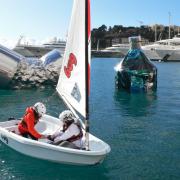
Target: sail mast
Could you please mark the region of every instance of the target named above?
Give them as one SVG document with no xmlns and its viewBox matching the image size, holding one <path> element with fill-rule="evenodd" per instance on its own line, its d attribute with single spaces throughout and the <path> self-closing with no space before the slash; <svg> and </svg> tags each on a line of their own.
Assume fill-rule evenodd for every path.
<svg viewBox="0 0 180 180">
<path fill-rule="evenodd" d="M 90 67 L 89 63 L 90 53 L 89 49 L 91 44 L 90 43 L 90 37 L 91 39 L 90 33 L 91 35 L 90 26 L 90 0 L 85 0 L 85 85 L 86 93 L 85 91 L 86 107 L 85 125 L 85 129 L 86 145 L 86 150 L 89 150 L 89 100 L 90 82 Z"/>
</svg>

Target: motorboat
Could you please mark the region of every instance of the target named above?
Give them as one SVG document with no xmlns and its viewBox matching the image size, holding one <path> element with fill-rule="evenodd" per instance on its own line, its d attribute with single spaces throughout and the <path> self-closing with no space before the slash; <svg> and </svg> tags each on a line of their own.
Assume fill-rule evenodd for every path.
<svg viewBox="0 0 180 180">
<path fill-rule="evenodd" d="M 157 60 L 166 61 L 180 61 L 180 36 L 179 34 L 177 35 L 171 39 L 168 39 L 156 41 L 156 42 L 141 46 L 141 48 L 144 53 L 149 59 L 159 61 Z M 101 51 L 107 52 L 111 52 L 111 54 L 118 52 L 120 52 L 125 56 L 127 53 L 130 47 L 130 44 L 115 44 L 111 46 L 113 47 L 108 47 Z"/>
<path fill-rule="evenodd" d="M 62 54 L 64 54 L 65 46 L 66 46 L 66 42 L 64 40 L 58 39 L 56 37 L 51 40 L 48 42 L 41 44 L 37 45 L 28 43 L 21 43 L 21 42 L 24 37 L 22 36 L 21 36 L 17 44 L 13 50 L 26 57 L 34 57 L 39 58 L 46 54 L 54 49 L 57 49 Z"/>
<path fill-rule="evenodd" d="M 108 47 L 102 50 L 104 52 L 120 52 L 125 55 L 125 53 L 126 55 L 130 47 L 130 45 L 128 44 L 113 44 L 112 47 Z"/>
<path fill-rule="evenodd" d="M 90 0 L 74 0 L 74 1 L 67 42 L 65 53 L 63 59 L 59 80 L 56 88 L 59 95 L 67 106 L 67 108 L 71 110 L 82 126 L 83 130 L 83 144 L 81 148 L 77 149 L 49 144 L 46 139 L 42 141 L 37 141 L 22 137 L 19 133 L 17 127 L 19 120 L 15 120 L 5 121 L 0 123 L 0 140 L 5 144 L 15 150 L 23 154 L 33 157 L 45 160 L 61 163 L 79 165 L 94 165 L 102 162 L 110 151 L 110 146 L 102 140 L 92 135 L 89 131 L 89 99 L 90 77 L 91 43 L 90 16 Z M 49 115 L 44 115 L 36 126 L 37 130 L 43 134 L 52 134 L 63 125 L 62 120 Z"/>
<path fill-rule="evenodd" d="M 64 54 L 66 43 L 66 41 L 65 40 L 57 39 L 55 36 L 53 39 L 45 43 L 43 43 L 43 46 L 48 49 L 48 48 L 52 50 L 52 49 L 56 49 L 60 51 L 61 54 Z"/>
<path fill-rule="evenodd" d="M 107 54 L 111 54 L 113 57 L 113 54 L 117 54 L 118 53 L 118 57 L 124 57 L 128 52 L 130 48 L 130 44 L 126 43 L 128 44 L 114 44 L 110 47 L 108 47 L 100 51 L 101 54 L 105 53 Z M 160 56 L 152 49 L 147 47 L 150 47 L 148 46 L 142 46 L 141 48 L 144 53 L 148 58 L 152 60 L 156 60 L 160 59 Z M 119 56 L 120 53 L 121 56 Z"/>
<path fill-rule="evenodd" d="M 157 59 L 155 60 L 161 59 L 159 60 L 166 61 L 180 61 L 180 36 L 179 34 L 177 35 L 171 39 L 168 39 L 157 41 L 155 43 L 141 47 L 143 48 L 143 50 L 154 52 L 160 57 L 155 58 Z"/>
</svg>

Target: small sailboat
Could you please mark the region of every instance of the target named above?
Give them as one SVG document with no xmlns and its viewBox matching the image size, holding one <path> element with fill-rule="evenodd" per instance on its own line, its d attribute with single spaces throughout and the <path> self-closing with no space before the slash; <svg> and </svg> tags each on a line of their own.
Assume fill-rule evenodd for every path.
<svg viewBox="0 0 180 180">
<path fill-rule="evenodd" d="M 71 20 L 67 43 L 59 80 L 57 87 L 57 91 L 71 111 L 72 111 L 77 118 L 81 115 L 85 121 L 85 123 L 81 120 L 82 125 L 86 128 L 83 129 L 83 134 L 85 138 L 85 149 L 76 149 L 53 145 L 47 143 L 46 140 L 41 141 L 37 141 L 22 137 L 18 133 L 17 125 L 19 121 L 17 120 L 13 120 L 4 122 L 0 122 L 0 140 L 7 145 L 17 151 L 26 155 L 34 157 L 41 159 L 52 161 L 60 163 L 80 165 L 93 165 L 102 162 L 103 160 L 110 151 L 110 146 L 98 138 L 89 133 L 89 110 L 88 101 L 89 93 L 90 71 L 90 0 L 74 0 L 74 2 Z M 51 134 L 57 130 L 63 124 L 61 120 L 57 118 L 48 115 L 44 115 L 40 120 L 36 127 L 37 131 L 43 134 Z"/>
</svg>

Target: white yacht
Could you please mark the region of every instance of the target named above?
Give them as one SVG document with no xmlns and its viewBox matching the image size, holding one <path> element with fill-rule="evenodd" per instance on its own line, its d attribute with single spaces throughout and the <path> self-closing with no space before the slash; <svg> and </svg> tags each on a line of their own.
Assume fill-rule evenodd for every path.
<svg viewBox="0 0 180 180">
<path fill-rule="evenodd" d="M 106 52 L 106 53 L 108 52 L 112 54 L 115 53 L 119 52 L 125 56 L 130 48 L 130 45 L 128 44 L 115 44 L 110 47 L 108 47 L 103 50 L 100 51 L 102 52 Z M 148 58 L 153 60 L 160 59 L 159 55 L 153 50 L 152 49 L 145 46 L 143 46 L 141 47 L 143 51 Z"/>
<path fill-rule="evenodd" d="M 66 47 L 66 42 L 63 40 L 59 40 L 61 39 L 54 38 L 50 41 L 46 43 L 40 45 L 36 45 L 27 43 L 21 43 L 23 37 L 21 36 L 16 46 L 13 50 L 26 57 L 35 57 L 39 58 L 46 54 L 47 53 L 54 49 L 58 49 L 62 55 L 63 53 L 64 55 L 65 45 Z"/>
<path fill-rule="evenodd" d="M 171 61 L 180 61 L 180 34 L 175 37 L 171 39 L 167 39 L 154 42 L 154 43 L 142 46 L 141 47 L 143 51 L 148 58 L 152 60 L 156 60 Z M 116 45 L 112 45 L 112 47 L 109 47 L 101 51 L 107 52 L 111 52 L 111 53 L 115 52 L 119 52 L 118 51 L 125 55 L 128 52 L 129 48 L 129 44 L 114 44 Z"/>
<path fill-rule="evenodd" d="M 120 52 L 125 55 L 125 53 L 126 55 L 130 47 L 130 45 L 128 44 L 116 44 L 112 45 L 112 47 L 108 47 L 101 51 L 104 52 Z"/>
<path fill-rule="evenodd" d="M 168 39 L 157 41 L 153 44 L 144 46 L 143 45 L 142 49 L 150 52 L 154 52 L 160 57 L 156 59 L 171 61 L 180 61 L 180 37 L 177 36 L 173 38 L 172 39 Z"/>
</svg>

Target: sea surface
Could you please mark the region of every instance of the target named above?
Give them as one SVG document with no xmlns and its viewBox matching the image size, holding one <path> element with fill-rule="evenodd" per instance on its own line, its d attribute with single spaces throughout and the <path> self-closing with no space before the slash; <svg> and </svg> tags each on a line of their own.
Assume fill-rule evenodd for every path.
<svg viewBox="0 0 180 180">
<path fill-rule="evenodd" d="M 119 59 L 111 58 L 93 58 L 92 62 L 90 104 L 90 132 L 108 143 L 111 147 L 111 151 L 103 163 L 95 166 L 76 166 L 53 163 L 28 157 L 20 154 L 0 143 L 0 180 L 7 180 L 11 179 L 24 180 L 143 180 L 167 180 L 180 179 L 180 63 L 158 62 L 154 62 L 158 69 L 158 85 L 157 92 L 148 94 L 140 93 L 131 94 L 125 91 L 117 91 L 115 88 L 115 74 L 114 67 L 119 61 Z M 63 103 L 59 98 L 54 89 L 47 87 L 43 89 L 19 90 L 0 90 L 0 121 L 5 121 L 10 117 L 21 117 L 25 111 L 26 107 L 31 105 L 38 101 L 43 101 L 47 106 L 47 113 L 58 117 L 59 113 L 65 108 Z"/>
</svg>

